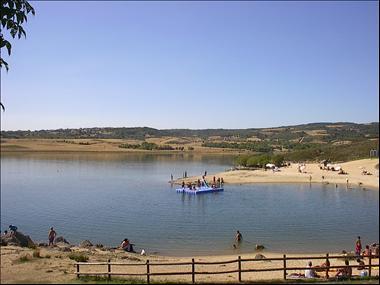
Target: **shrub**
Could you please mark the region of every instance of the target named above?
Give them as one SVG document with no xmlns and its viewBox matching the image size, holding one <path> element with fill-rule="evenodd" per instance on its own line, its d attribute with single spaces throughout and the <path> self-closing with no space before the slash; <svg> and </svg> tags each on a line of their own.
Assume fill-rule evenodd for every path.
<svg viewBox="0 0 380 285">
<path fill-rule="evenodd" d="M 242 166 L 247 166 L 247 162 L 249 158 L 249 156 L 238 156 L 235 160 L 235 164 Z"/>
<path fill-rule="evenodd" d="M 35 258 L 41 258 L 40 250 L 39 249 L 35 249 L 33 252 L 32 256 Z"/>
<path fill-rule="evenodd" d="M 282 155 L 275 155 L 271 158 L 271 162 L 277 166 L 279 167 L 282 166 L 282 165 L 284 161 L 284 156 Z"/>
<path fill-rule="evenodd" d="M 35 249 L 38 247 L 36 245 L 32 243 L 33 244 L 30 243 L 29 242 L 27 247 L 31 249 Z"/>
<path fill-rule="evenodd" d="M 89 257 L 83 254 L 79 253 L 70 253 L 68 256 L 69 258 L 78 262 L 87 262 L 89 258 Z"/>
<path fill-rule="evenodd" d="M 27 262 L 31 260 L 31 256 L 29 255 L 24 255 L 22 256 L 17 260 L 22 263 Z"/>
</svg>

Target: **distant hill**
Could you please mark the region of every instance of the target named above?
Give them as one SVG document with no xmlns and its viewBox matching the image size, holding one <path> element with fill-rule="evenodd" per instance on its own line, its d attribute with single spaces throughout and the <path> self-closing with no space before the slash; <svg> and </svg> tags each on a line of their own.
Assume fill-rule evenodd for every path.
<svg viewBox="0 0 380 285">
<path fill-rule="evenodd" d="M 198 130 L 188 129 L 163 129 L 161 130 L 147 127 L 117 128 L 106 127 L 104 128 L 96 128 L 63 129 L 49 130 L 25 131 L 21 130 L 15 131 L 1 131 L 1 138 L 41 138 L 60 139 L 65 138 L 69 139 L 90 138 L 115 139 L 144 139 L 148 137 L 198 137 L 206 140 L 211 137 L 219 137 L 226 141 L 253 140 L 302 140 L 302 142 L 309 142 L 316 141 L 326 143 L 336 141 L 354 141 L 378 138 L 379 134 L 379 123 L 360 124 L 344 122 L 339 122 L 335 123 L 316 123 L 268 128 L 230 129 L 202 129 Z"/>
<path fill-rule="evenodd" d="M 185 129 L 165 129 L 161 130 L 147 127 L 121 128 L 91 128 L 24 131 L 1 131 L 2 149 L 7 150 L 18 150 L 22 147 L 28 149 L 29 145 L 20 145 L 15 142 L 11 143 L 5 141 L 15 139 L 50 139 L 50 144 L 58 144 L 63 143 L 69 145 L 93 146 L 97 147 L 101 144 L 120 149 L 154 150 L 171 151 L 224 151 L 244 154 L 248 155 L 241 158 L 239 164 L 244 165 L 250 156 L 265 155 L 265 160 L 280 156 L 288 160 L 295 161 L 332 159 L 338 161 L 345 161 L 368 157 L 371 150 L 378 150 L 379 134 L 379 122 L 360 124 L 345 122 L 335 123 L 315 123 L 267 128 L 231 129 L 203 129 L 199 130 Z M 257 161 L 254 156 L 250 161 Z"/>
</svg>

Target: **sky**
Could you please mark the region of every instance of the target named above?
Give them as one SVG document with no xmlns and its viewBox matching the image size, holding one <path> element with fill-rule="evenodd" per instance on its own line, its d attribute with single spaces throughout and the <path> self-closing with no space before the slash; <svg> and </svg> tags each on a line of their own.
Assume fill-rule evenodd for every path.
<svg viewBox="0 0 380 285">
<path fill-rule="evenodd" d="M 1 113 L 1 130 L 28 130 L 97 127 L 152 127 L 160 129 L 181 128 L 199 129 L 212 128 L 252 128 L 273 127 L 316 122 L 346 122 L 367 123 L 379 120 L 379 7 L 378 1 L 318 2 L 241 2 L 237 1 L 203 2 L 179 2 L 69 1 L 30 1 L 36 12 L 35 16 L 30 15 L 25 26 L 27 38 L 12 40 L 12 54 L 9 58 L 3 49 L 1 54 L 9 64 L 9 71 L 1 70 L 1 101 L 7 109 Z"/>
</svg>

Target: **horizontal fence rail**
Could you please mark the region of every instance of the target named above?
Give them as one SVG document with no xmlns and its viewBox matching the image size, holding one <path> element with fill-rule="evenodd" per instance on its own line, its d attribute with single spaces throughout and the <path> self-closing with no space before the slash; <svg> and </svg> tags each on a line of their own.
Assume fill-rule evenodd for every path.
<svg viewBox="0 0 380 285">
<path fill-rule="evenodd" d="M 195 279 L 196 275 L 210 275 L 223 274 L 238 273 L 238 281 L 242 282 L 242 273 L 255 272 L 260 272 L 283 271 L 283 278 L 287 280 L 287 271 L 293 270 L 304 270 L 311 269 L 308 267 L 291 267 L 287 265 L 287 261 L 302 260 L 325 260 L 336 259 L 345 260 L 347 259 L 368 258 L 368 264 L 362 265 L 333 265 L 326 267 L 319 266 L 317 267 L 312 267 L 313 270 L 318 270 L 318 272 L 326 272 L 326 277 L 330 269 L 353 268 L 368 269 L 368 276 L 371 277 L 373 267 L 378 267 L 380 263 L 372 264 L 373 259 L 378 259 L 380 255 L 371 255 L 367 256 L 361 255 L 356 256 L 332 255 L 327 254 L 324 256 L 306 256 L 288 257 L 284 254 L 283 257 L 257 259 L 249 258 L 242 259 L 239 255 L 237 259 L 227 261 L 207 262 L 195 261 L 193 257 L 192 262 L 161 262 L 163 263 L 155 262 L 151 263 L 148 259 L 145 263 L 129 263 L 111 262 L 109 259 L 108 262 L 79 262 L 75 263 L 76 269 L 75 273 L 78 278 L 81 276 L 106 276 L 110 279 L 113 276 L 146 276 L 147 283 L 150 284 L 150 276 L 159 276 L 192 275 L 192 283 L 195 283 Z M 260 261 L 283 261 L 283 267 L 263 268 L 258 268 L 242 269 L 242 264 L 245 262 L 257 262 Z M 231 264 L 233 263 L 237 264 L 236 269 L 220 271 L 199 271 L 195 270 L 196 265 L 222 265 Z M 156 266 L 185 266 L 191 265 L 188 271 L 166 272 L 151 272 L 151 267 Z M 127 266 L 125 267 L 137 266 L 146 267 L 146 272 L 142 273 L 112 272 L 112 266 Z M 81 267 L 87 267 L 89 266 L 107 266 L 107 271 L 91 272 L 80 272 Z"/>
</svg>

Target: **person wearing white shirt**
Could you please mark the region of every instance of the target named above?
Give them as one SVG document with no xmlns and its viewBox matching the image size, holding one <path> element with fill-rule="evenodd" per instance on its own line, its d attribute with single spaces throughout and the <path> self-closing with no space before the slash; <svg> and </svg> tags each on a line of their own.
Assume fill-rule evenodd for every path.
<svg viewBox="0 0 380 285">
<path fill-rule="evenodd" d="M 312 267 L 312 263 L 310 260 L 308 264 L 308 269 L 305 270 L 305 278 L 314 278 L 318 277 L 316 273 L 315 274 L 315 270 Z"/>
</svg>

